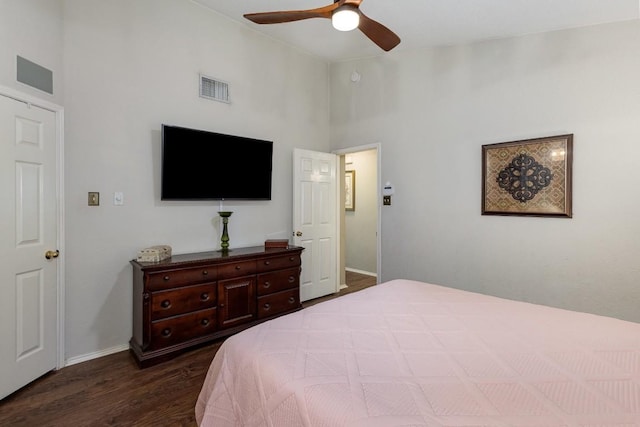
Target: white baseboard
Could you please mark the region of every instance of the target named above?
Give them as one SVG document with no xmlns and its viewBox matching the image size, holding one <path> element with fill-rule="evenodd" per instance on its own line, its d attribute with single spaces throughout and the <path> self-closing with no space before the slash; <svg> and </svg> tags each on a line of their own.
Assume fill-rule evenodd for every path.
<svg viewBox="0 0 640 427">
<path fill-rule="evenodd" d="M 102 350 L 95 352 L 73 357 L 67 359 L 64 366 L 66 367 L 80 363 L 109 355 L 115 353 L 127 350 L 129 349 L 129 346 L 125 344 L 126 345 L 121 345 Z"/>
<path fill-rule="evenodd" d="M 371 272 L 369 272 L 361 270 L 345 267 L 345 271 L 347 271 L 357 273 L 374 277 L 377 277 L 377 273 Z"/>
</svg>

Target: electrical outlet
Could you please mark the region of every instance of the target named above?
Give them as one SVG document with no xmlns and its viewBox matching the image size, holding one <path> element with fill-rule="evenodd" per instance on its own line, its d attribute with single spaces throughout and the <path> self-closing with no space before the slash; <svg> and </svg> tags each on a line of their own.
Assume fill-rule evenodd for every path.
<svg viewBox="0 0 640 427">
<path fill-rule="evenodd" d="M 389 206 L 390 204 L 391 206 L 391 196 L 383 196 L 383 205 Z"/>
</svg>

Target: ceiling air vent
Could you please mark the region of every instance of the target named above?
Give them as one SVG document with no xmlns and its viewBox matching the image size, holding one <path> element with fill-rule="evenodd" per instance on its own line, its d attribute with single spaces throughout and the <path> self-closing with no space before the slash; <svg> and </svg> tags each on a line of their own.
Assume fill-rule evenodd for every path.
<svg viewBox="0 0 640 427">
<path fill-rule="evenodd" d="M 226 103 L 230 103 L 229 94 L 229 87 L 228 83 L 209 77 L 200 74 L 200 95 L 201 97 Z"/>
</svg>

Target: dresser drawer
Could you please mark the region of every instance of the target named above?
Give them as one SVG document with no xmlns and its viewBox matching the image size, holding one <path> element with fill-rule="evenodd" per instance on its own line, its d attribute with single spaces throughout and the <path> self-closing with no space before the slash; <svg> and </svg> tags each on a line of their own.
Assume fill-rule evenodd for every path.
<svg viewBox="0 0 640 427">
<path fill-rule="evenodd" d="M 200 285 L 178 288 L 173 290 L 159 291 L 151 293 L 151 314 L 152 320 L 156 320 L 176 315 L 204 309 L 216 306 L 216 283 L 208 283 Z"/>
<path fill-rule="evenodd" d="M 218 268 L 218 278 L 221 279 L 232 278 L 255 274 L 256 270 L 256 261 L 244 261 L 233 263 L 220 265 Z"/>
<path fill-rule="evenodd" d="M 258 319 L 261 319 L 273 316 L 278 314 L 297 309 L 300 307 L 299 296 L 299 288 L 288 290 L 272 294 L 258 298 Z"/>
<path fill-rule="evenodd" d="M 298 266 L 301 264 L 301 260 L 300 256 L 296 255 L 287 255 L 285 256 L 269 258 L 258 260 L 258 272 L 263 272 L 282 269 Z"/>
<path fill-rule="evenodd" d="M 209 267 L 201 267 L 150 273 L 148 277 L 148 290 L 159 290 L 183 286 L 201 282 L 216 281 L 216 268 L 214 265 Z"/>
<path fill-rule="evenodd" d="M 273 293 L 292 288 L 297 288 L 298 286 L 300 274 L 300 267 L 296 268 L 260 274 L 258 276 L 258 285 L 257 292 L 258 296 L 261 296 Z"/>
<path fill-rule="evenodd" d="M 151 331 L 150 350 L 155 349 L 162 348 L 210 334 L 216 330 L 216 309 L 212 308 L 191 313 L 151 322 Z"/>
</svg>

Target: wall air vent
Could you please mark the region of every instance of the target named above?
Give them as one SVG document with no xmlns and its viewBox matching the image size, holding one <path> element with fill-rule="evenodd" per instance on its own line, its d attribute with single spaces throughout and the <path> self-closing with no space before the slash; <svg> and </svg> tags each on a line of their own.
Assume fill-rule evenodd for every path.
<svg viewBox="0 0 640 427">
<path fill-rule="evenodd" d="M 229 87 L 228 83 L 204 75 L 200 75 L 200 97 L 218 101 L 226 103 L 230 103 L 229 92 Z"/>
<path fill-rule="evenodd" d="M 52 71 L 17 55 L 17 81 L 43 91 L 49 94 L 53 94 L 53 73 Z"/>
</svg>

